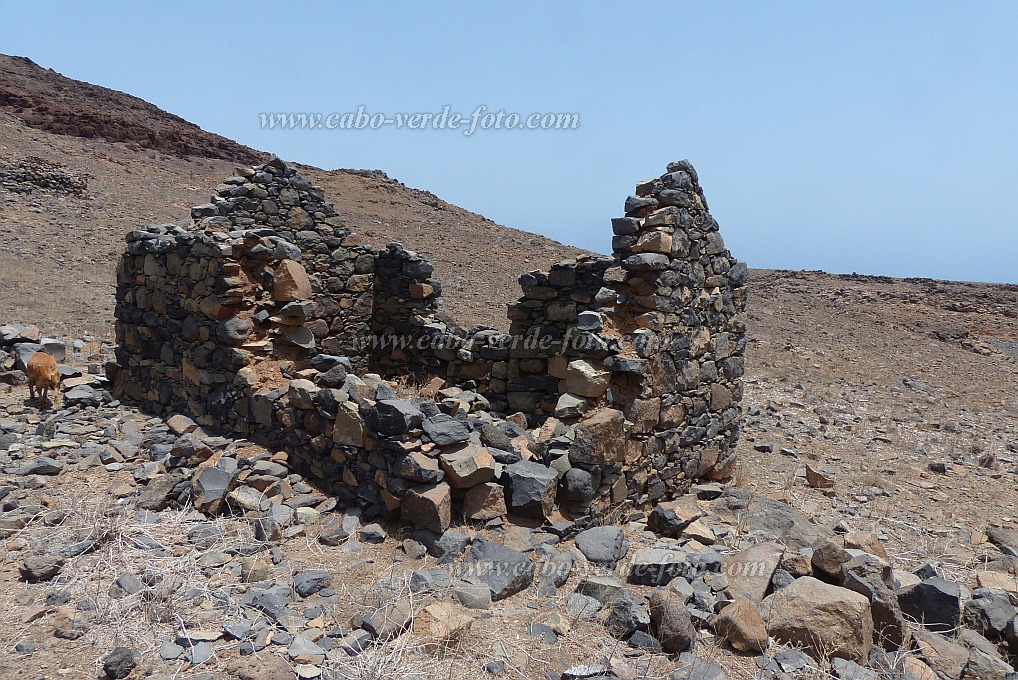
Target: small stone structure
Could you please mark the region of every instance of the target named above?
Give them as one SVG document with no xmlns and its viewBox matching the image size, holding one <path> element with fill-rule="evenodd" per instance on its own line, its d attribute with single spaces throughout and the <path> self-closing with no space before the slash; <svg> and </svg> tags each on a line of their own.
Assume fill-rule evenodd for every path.
<svg viewBox="0 0 1018 680">
<path fill-rule="evenodd" d="M 621 501 L 642 504 L 680 496 L 695 480 L 729 475 L 738 435 L 745 341 L 746 265 L 731 258 L 709 212 L 694 170 L 687 161 L 670 164 L 665 175 L 639 183 L 625 204 L 625 216 L 612 220 L 614 257 L 586 256 L 521 276 L 522 298 L 509 307 L 510 333 L 482 326 L 464 328 L 439 312 L 441 288 L 427 259 L 394 243 L 381 250 L 345 244 L 350 232 L 319 189 L 277 159 L 224 180 L 208 204 L 192 208 L 193 228 L 154 226 L 130 232 L 118 269 L 116 394 L 147 404 L 155 413 L 187 413 L 204 426 L 240 434 L 290 454 L 290 467 L 314 476 L 343 503 L 406 517 L 432 529 L 446 525 L 452 505 L 476 519 L 484 505 L 547 517 L 556 503 L 569 514 L 596 514 Z M 426 386 L 415 399 L 402 398 L 379 378 L 408 378 Z"/>
</svg>

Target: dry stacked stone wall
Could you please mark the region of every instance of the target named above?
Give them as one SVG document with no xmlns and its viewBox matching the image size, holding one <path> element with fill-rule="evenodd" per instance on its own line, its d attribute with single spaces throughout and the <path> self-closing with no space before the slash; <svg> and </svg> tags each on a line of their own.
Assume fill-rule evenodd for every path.
<svg viewBox="0 0 1018 680">
<path fill-rule="evenodd" d="M 587 256 L 520 277 L 523 297 L 508 309 L 509 333 L 482 326 L 463 327 L 440 311 L 441 287 L 427 258 L 393 243 L 382 249 L 345 245 L 350 232 L 319 189 L 277 159 L 224 180 L 209 203 L 192 209 L 193 227 L 153 226 L 130 232 L 118 270 L 116 391 L 161 413 L 186 413 L 203 426 L 238 433 L 289 454 L 291 468 L 314 477 L 342 502 L 382 514 L 400 514 L 426 528 L 442 531 L 456 512 L 476 521 L 507 512 L 548 518 L 556 506 L 572 516 L 595 515 L 624 500 L 639 504 L 680 496 L 695 481 L 728 474 L 738 434 L 744 347 L 746 266 L 730 256 L 709 213 L 693 167 L 684 161 L 670 165 L 663 176 L 640 183 L 625 205 L 625 216 L 614 220 L 613 257 Z M 412 399 L 399 385 L 417 384 Z"/>
</svg>

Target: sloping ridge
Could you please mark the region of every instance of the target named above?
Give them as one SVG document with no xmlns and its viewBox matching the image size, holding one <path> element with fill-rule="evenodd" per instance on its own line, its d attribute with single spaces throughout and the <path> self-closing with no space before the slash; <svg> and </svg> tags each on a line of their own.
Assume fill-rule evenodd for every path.
<svg viewBox="0 0 1018 680">
<path fill-rule="evenodd" d="M 39 323 L 58 331 L 77 332 L 112 328 L 114 271 L 126 232 L 151 223 L 189 223 L 189 206 L 206 202 L 213 187 L 239 167 L 265 162 L 268 155 L 206 131 L 139 98 L 65 77 L 23 57 L 0 56 L 0 176 L 6 163 L 19 167 L 31 156 L 56 165 L 60 172 L 87 180 L 87 197 L 60 195 L 48 190 L 19 193 L 0 191 L 0 320 Z M 429 257 L 446 292 L 443 310 L 466 324 L 480 323 L 507 328 L 506 305 L 519 299 L 518 275 L 540 269 L 583 252 L 536 234 L 509 228 L 447 202 L 426 191 L 409 187 L 377 170 L 330 170 L 298 165 L 299 171 L 321 187 L 359 240 L 380 247 L 394 240 Z M 45 246 L 57 239 L 61 245 L 59 254 Z"/>
<path fill-rule="evenodd" d="M 99 138 L 109 142 L 122 142 L 180 157 L 193 156 L 219 159 L 243 163 L 253 163 L 265 159 L 267 155 L 223 137 L 206 131 L 139 98 L 114 90 L 70 79 L 50 69 L 44 69 L 26 57 L 0 55 L 0 108 L 14 115 L 31 127 L 60 135 L 88 138 Z"/>
</svg>

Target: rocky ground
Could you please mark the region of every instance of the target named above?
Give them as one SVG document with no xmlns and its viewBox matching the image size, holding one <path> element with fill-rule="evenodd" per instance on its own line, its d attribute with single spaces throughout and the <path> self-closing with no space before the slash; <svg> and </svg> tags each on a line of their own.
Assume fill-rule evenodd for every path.
<svg viewBox="0 0 1018 680">
<path fill-rule="evenodd" d="M 344 511 L 307 481 L 290 475 L 280 454 L 192 429 L 185 419 L 159 420 L 111 399 L 101 378 L 112 332 L 114 266 L 126 231 L 153 222 L 181 222 L 246 152 L 186 130 L 183 142 L 199 141 L 215 158 L 192 158 L 175 146 L 115 140 L 116 126 L 60 127 L 88 102 L 124 103 L 108 91 L 86 92 L 54 73 L 3 58 L 0 67 L 0 322 L 36 323 L 55 339 L 46 350 L 64 356 L 64 399 L 51 409 L 28 403 L 12 345 L 35 331 L 5 330 L 0 364 L 0 619 L 0 677 L 519 677 L 717 678 L 802 677 L 1004 678 L 1015 657 L 1018 433 L 1018 286 L 752 270 L 742 461 L 734 479 L 671 508 L 623 508 L 610 526 L 540 525 L 511 516 L 458 524 L 440 538 Z M 432 257 L 450 308 L 461 321 L 504 326 L 504 306 L 518 296 L 517 276 L 578 252 L 532 234 L 507 229 L 376 172 L 299 170 L 321 184 L 359 237 L 379 245 L 395 239 Z M 217 471 L 248 480 L 213 515 L 196 509 Z M 69 89 L 47 116 L 37 115 L 37 100 L 55 85 Z M 867 620 L 881 631 L 894 653 L 868 650 Z M 119 127 L 163 120 L 164 112 L 146 109 Z M 495 579 L 482 565 L 516 565 Z"/>
<path fill-rule="evenodd" d="M 755 336 L 747 388 L 747 419 L 739 473 L 729 485 L 703 485 L 687 500 L 652 508 L 622 508 L 614 524 L 598 527 L 506 517 L 463 523 L 440 535 L 347 512 L 285 467 L 285 455 L 197 430 L 187 418 L 154 419 L 107 394 L 101 373 L 107 347 L 81 339 L 66 350 L 64 400 L 40 410 L 20 384 L 0 391 L 0 502 L 3 545 L 0 639 L 8 651 L 0 675 L 29 672 L 31 677 L 462 677 L 750 677 L 1004 677 L 1016 626 L 1018 534 L 1008 509 L 1014 506 L 1015 450 L 1014 364 L 1007 355 L 936 340 L 885 351 L 889 363 L 922 350 L 958 369 L 938 380 L 908 363 L 911 375 L 867 381 L 858 362 L 875 351 L 867 343 L 811 345 L 815 332 L 789 321 L 790 338 Z M 775 275 L 758 296 L 802 294 L 831 305 L 861 290 L 906 283 L 843 280 L 832 290 L 821 287 L 832 278 L 806 273 L 800 278 Z M 218 508 L 208 504 L 210 464 L 247 479 Z M 898 313 L 883 321 L 872 314 L 843 315 L 843 333 L 858 323 L 915 324 Z M 6 329 L 7 364 L 16 364 L 15 342 L 37 338 L 33 329 Z M 893 642 L 890 654 L 872 644 L 874 627 Z M 928 309 L 923 323 L 941 324 Z"/>
</svg>

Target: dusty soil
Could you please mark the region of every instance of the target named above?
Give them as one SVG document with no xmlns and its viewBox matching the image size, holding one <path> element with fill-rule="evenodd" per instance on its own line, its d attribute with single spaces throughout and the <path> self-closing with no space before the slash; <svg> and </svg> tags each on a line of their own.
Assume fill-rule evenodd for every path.
<svg viewBox="0 0 1018 680">
<path fill-rule="evenodd" d="M 973 585 L 976 568 L 1001 556 L 984 535 L 987 525 L 1018 528 L 1018 286 L 829 275 L 822 272 L 752 271 L 745 404 L 747 411 L 735 483 L 759 495 L 785 500 L 822 523 L 876 531 L 899 566 L 908 569 L 930 559 L 945 573 Z M 126 231 L 151 222 L 186 222 L 190 205 L 207 201 L 209 190 L 249 151 L 184 139 L 179 146 L 118 140 L 112 132 L 64 129 L 58 122 L 84 106 L 90 95 L 63 92 L 58 98 L 32 66 L 0 58 L 0 119 L 0 150 L 5 163 L 38 156 L 88 180 L 87 198 L 42 189 L 27 194 L 0 189 L 0 322 L 36 323 L 51 335 L 111 337 L 114 267 Z M 445 288 L 446 309 L 465 322 L 504 326 L 504 307 L 516 298 L 515 276 L 580 252 L 534 234 L 510 229 L 377 174 L 307 168 L 360 237 L 378 245 L 396 239 L 431 256 Z M 472 663 L 491 657 L 490 638 L 501 636 L 515 651 L 522 674 L 607 646 L 608 638 L 586 629 L 564 639 L 565 649 L 539 649 L 524 629 L 543 612 L 535 594 L 476 623 Z M 328 553 L 310 541 L 292 547 L 289 566 L 325 566 L 346 581 L 350 593 L 361 593 L 394 562 L 392 547 L 371 548 L 357 557 Z M 73 508 L 78 525 L 96 521 L 100 507 L 117 503 L 107 492 L 113 480 L 101 466 L 76 472 L 50 493 L 56 505 Z M 36 633 L 24 619 L 38 602 L 7 559 L 0 568 L 1 639 L 5 647 Z M 38 673 L 55 672 L 61 658 L 91 673 L 114 641 L 142 639 L 113 625 L 96 629 L 71 648 L 55 647 L 35 660 Z M 806 464 L 834 479 L 833 491 L 810 488 L 804 478 Z M 82 591 L 107 589 L 112 571 L 73 581 Z M 153 125 L 167 114 L 141 107 L 123 119 Z M 99 553 L 103 560 L 131 559 L 128 541 L 117 552 Z M 211 598 L 193 615 L 201 620 L 218 616 Z M 177 557 L 197 561 L 203 556 L 181 542 Z M 2 410 L 22 398 L 13 389 L 3 397 Z M 124 535 L 153 530 L 127 524 Z M 187 157 L 193 147 L 214 158 Z M 61 102 L 42 112 L 39 102 Z M 730 662 L 745 671 L 745 659 Z M 110 622 L 118 609 L 109 602 Z M 943 462 L 944 474 L 930 469 Z"/>
<path fill-rule="evenodd" d="M 753 277 L 745 405 L 749 410 L 740 447 L 743 482 L 761 494 L 785 497 L 811 515 L 837 518 L 882 530 L 903 560 L 929 559 L 928 547 L 955 566 L 973 565 L 986 538 L 982 533 L 987 525 L 1015 526 L 1018 497 L 1014 483 L 1018 460 L 1018 376 L 1014 353 L 1018 336 L 1018 287 L 949 282 L 838 276 L 815 272 L 755 272 Z M 834 499 L 806 486 L 803 475 L 806 464 L 835 478 Z M 923 533 L 937 537 L 931 545 L 916 545 L 916 538 Z M 930 463 L 946 463 L 947 475 L 931 472 Z M 756 450 L 756 445 L 773 444 L 770 454 Z"/>
</svg>

